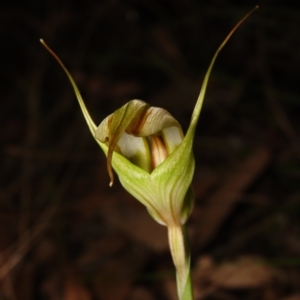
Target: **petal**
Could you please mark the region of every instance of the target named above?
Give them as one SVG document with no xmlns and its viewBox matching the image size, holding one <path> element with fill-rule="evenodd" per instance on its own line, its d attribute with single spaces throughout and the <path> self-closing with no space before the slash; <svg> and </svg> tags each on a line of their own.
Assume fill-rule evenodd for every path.
<svg viewBox="0 0 300 300">
<path fill-rule="evenodd" d="M 114 169 L 119 176 L 119 179 L 123 187 L 135 198 L 144 205 L 154 218 L 158 222 L 163 225 L 167 225 L 165 219 L 160 209 L 160 199 L 156 198 L 157 193 L 153 191 L 156 187 L 155 183 L 151 180 L 150 174 L 139 167 L 133 164 L 120 154 L 115 151 L 112 161 L 112 165 Z M 105 144 L 98 142 L 103 151 L 107 154 L 108 148 Z"/>
<path fill-rule="evenodd" d="M 214 64 L 219 53 L 228 41 L 233 34 L 244 21 L 260 6 L 257 5 L 237 23 L 231 31 L 224 40 L 215 53 L 210 63 L 207 71 L 205 75 L 201 89 L 193 112 L 190 125 L 187 134 L 191 134 L 191 136 L 194 136 L 194 132 L 195 132 L 198 121 L 202 107 L 207 87 L 209 78 Z"/>
<path fill-rule="evenodd" d="M 95 139 L 99 141 L 108 145 L 107 160 L 107 167 L 110 178 L 110 187 L 113 183 L 114 179 L 111 163 L 113 152 L 117 144 L 123 133 L 128 132 L 128 128 L 137 127 L 143 118 L 143 117 L 149 106 L 148 104 L 140 100 L 133 100 L 130 101 L 103 120 L 96 130 L 95 135 Z"/>
<path fill-rule="evenodd" d="M 195 165 L 194 158 L 192 151 L 192 143 L 188 140 L 184 139 L 176 149 L 169 155 L 167 159 L 150 174 L 152 182 L 155 182 L 155 188 L 153 188 L 153 198 L 159 199 L 159 203 L 160 209 L 164 216 L 167 215 L 166 221 L 168 226 L 178 225 L 179 224 L 186 220 L 186 217 L 182 218 L 181 215 L 185 207 L 192 207 L 193 197 L 187 197 L 191 203 L 189 204 L 184 201 L 190 187 L 194 172 Z"/>
<path fill-rule="evenodd" d="M 162 130 L 162 136 L 168 152 L 170 154 L 177 148 L 182 141 L 184 137 L 182 130 L 178 127 L 170 127 Z"/>
<path fill-rule="evenodd" d="M 132 163 L 137 166 L 149 173 L 151 172 L 151 157 L 149 145 L 147 139 L 143 137 L 135 137 L 126 133 L 123 133 L 123 134 L 119 140 L 117 145 L 118 151 L 121 154 L 126 158 Z"/>
<path fill-rule="evenodd" d="M 180 125 L 174 117 L 166 110 L 162 108 L 154 107 L 149 107 L 145 113 L 142 120 L 141 121 L 136 128 L 130 127 L 128 131 L 130 133 L 136 136 L 149 136 L 160 132 L 164 129 L 172 127 L 176 127 L 180 129 L 181 131 L 181 127 Z"/>
<path fill-rule="evenodd" d="M 151 137 L 150 135 L 151 154 L 151 164 L 152 170 L 156 168 L 159 165 L 167 158 L 168 154 L 168 152 L 163 141 L 161 137 L 157 135 L 152 135 Z"/>
<path fill-rule="evenodd" d="M 85 104 L 76 84 L 71 75 L 65 66 L 60 59 L 50 47 L 45 43 L 43 39 L 39 39 L 42 44 L 47 50 L 57 61 L 60 65 L 66 74 L 72 86 L 78 101 L 83 114 L 89 128 L 93 136 L 95 138 L 95 134 L 96 126 L 91 117 L 85 105 Z"/>
</svg>

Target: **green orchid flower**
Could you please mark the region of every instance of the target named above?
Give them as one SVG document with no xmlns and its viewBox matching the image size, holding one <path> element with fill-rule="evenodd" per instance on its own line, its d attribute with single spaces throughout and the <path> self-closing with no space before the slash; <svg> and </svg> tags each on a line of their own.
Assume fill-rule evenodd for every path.
<svg viewBox="0 0 300 300">
<path fill-rule="evenodd" d="M 180 124 L 163 108 L 151 107 L 146 103 L 140 100 L 132 100 L 103 120 L 94 132 L 94 137 L 107 155 L 107 167 L 111 179 L 110 186 L 113 182 L 113 174 L 111 163 L 118 176 L 123 187 L 144 205 L 158 223 L 168 226 L 177 226 L 185 222 L 191 210 L 193 198 L 190 186 L 194 171 L 194 160 L 190 143 L 185 139 Z"/>
<path fill-rule="evenodd" d="M 195 164 L 192 148 L 196 128 L 203 102 L 210 74 L 214 63 L 219 53 L 233 33 L 240 25 L 258 6 L 251 10 L 233 29 L 225 39 L 216 52 L 206 73 L 187 133 L 184 135 L 180 125 L 172 115 L 162 108 L 152 107 L 140 100 L 131 100 L 106 118 L 97 127 L 91 118 L 79 91 L 72 77 L 62 62 L 43 40 L 40 41 L 59 63 L 69 78 L 88 126 L 94 138 L 107 156 L 107 167 L 110 179 L 110 187 L 114 181 L 113 169 L 116 172 L 123 187 L 146 207 L 150 214 L 158 223 L 167 226 L 169 242 L 171 253 L 176 269 L 177 290 L 179 299 L 193 300 L 190 273 L 190 256 L 188 251 L 187 238 L 184 226 L 191 212 L 193 205 L 193 195 L 191 184 L 194 172 Z"/>
</svg>

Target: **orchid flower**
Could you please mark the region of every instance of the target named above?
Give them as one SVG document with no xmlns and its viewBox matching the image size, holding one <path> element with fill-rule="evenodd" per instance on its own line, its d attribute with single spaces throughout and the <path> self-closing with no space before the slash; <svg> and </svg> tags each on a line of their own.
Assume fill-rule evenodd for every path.
<svg viewBox="0 0 300 300">
<path fill-rule="evenodd" d="M 97 126 L 91 118 L 79 91 L 71 75 L 58 57 L 46 44 L 43 40 L 39 40 L 59 63 L 69 78 L 88 126 L 94 138 L 107 156 L 107 167 L 110 179 L 110 187 L 114 180 L 113 168 L 117 174 L 121 183 L 125 189 L 146 207 L 152 217 L 159 223 L 167 227 L 171 254 L 176 269 L 177 291 L 179 299 L 188 300 L 193 299 L 190 275 L 190 255 L 188 250 L 187 239 L 184 226 L 191 212 L 193 205 L 193 194 L 191 186 L 195 165 L 192 148 L 196 128 L 203 102 L 210 74 L 215 61 L 220 51 L 234 32 L 241 24 L 258 6 L 251 10 L 233 29 L 225 39 L 216 52 L 207 70 L 191 119 L 190 125 L 186 134 L 184 135 L 180 125 L 172 115 L 163 108 L 153 107 L 140 100 L 131 100 L 106 118 Z"/>
</svg>

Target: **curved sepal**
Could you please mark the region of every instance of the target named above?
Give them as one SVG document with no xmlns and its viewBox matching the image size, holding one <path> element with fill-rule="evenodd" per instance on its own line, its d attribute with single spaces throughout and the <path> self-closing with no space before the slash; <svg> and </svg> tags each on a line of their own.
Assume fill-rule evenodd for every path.
<svg viewBox="0 0 300 300">
<path fill-rule="evenodd" d="M 181 127 L 177 121 L 173 118 L 171 114 L 164 109 L 156 107 L 151 107 L 144 101 L 134 99 L 130 101 L 117 110 L 102 121 L 96 130 L 95 135 L 96 140 L 97 140 L 108 145 L 107 162 L 107 168 L 111 180 L 110 185 L 112 185 L 114 178 L 111 163 L 113 152 L 116 148 L 118 143 L 124 134 L 128 134 L 137 137 L 147 137 L 159 133 L 163 130 L 175 127 L 182 132 Z"/>
</svg>

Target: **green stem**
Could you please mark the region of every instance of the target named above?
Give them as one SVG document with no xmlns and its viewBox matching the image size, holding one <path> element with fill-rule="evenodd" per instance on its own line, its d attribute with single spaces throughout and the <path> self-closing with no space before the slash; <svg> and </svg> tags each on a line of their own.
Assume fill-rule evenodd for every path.
<svg viewBox="0 0 300 300">
<path fill-rule="evenodd" d="M 168 232 L 169 244 L 172 257 L 176 270 L 177 291 L 179 300 L 193 300 L 192 286 L 190 270 L 190 253 L 188 243 L 188 239 L 184 225 L 179 225 L 175 226 L 168 227 Z"/>
</svg>

